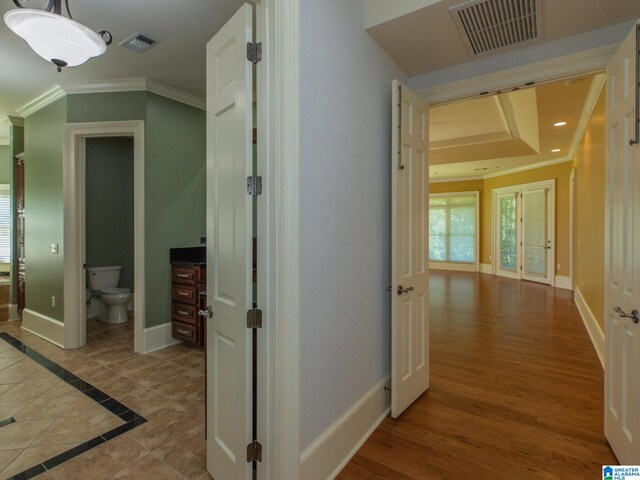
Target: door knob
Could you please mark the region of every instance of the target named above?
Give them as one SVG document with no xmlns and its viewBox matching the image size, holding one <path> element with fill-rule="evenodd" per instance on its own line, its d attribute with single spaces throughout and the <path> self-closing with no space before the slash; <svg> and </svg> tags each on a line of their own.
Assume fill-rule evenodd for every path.
<svg viewBox="0 0 640 480">
<path fill-rule="evenodd" d="M 208 305 L 205 310 L 201 310 L 199 311 L 199 315 L 204 318 L 212 318 L 213 316 L 213 309 L 211 305 Z"/>
<path fill-rule="evenodd" d="M 408 293 L 412 291 L 414 291 L 414 287 L 403 288 L 402 285 L 399 285 L 397 289 L 397 293 L 398 295 L 402 295 L 404 293 Z"/>
<path fill-rule="evenodd" d="M 615 312 L 618 313 L 621 318 L 631 318 L 633 322 L 633 323 L 637 324 L 640 323 L 640 313 L 639 311 L 635 309 L 629 314 L 623 311 L 621 307 L 617 306 L 613 308 Z"/>
</svg>

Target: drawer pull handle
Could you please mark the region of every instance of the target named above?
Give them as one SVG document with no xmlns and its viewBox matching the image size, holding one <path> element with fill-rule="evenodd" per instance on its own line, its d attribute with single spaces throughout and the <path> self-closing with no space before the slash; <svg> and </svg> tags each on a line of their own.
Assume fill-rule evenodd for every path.
<svg viewBox="0 0 640 480">
<path fill-rule="evenodd" d="M 187 316 L 191 317 L 190 312 L 182 310 L 178 310 L 178 314 L 182 316 Z"/>
<path fill-rule="evenodd" d="M 189 279 L 193 276 L 190 274 L 178 274 L 176 275 L 178 278 Z"/>
<path fill-rule="evenodd" d="M 179 291 L 176 293 L 180 296 L 184 297 L 188 297 L 191 295 L 187 292 L 181 291 Z"/>
<path fill-rule="evenodd" d="M 177 329 L 179 330 L 177 330 L 179 334 L 188 336 L 191 333 L 187 330 Z"/>
</svg>

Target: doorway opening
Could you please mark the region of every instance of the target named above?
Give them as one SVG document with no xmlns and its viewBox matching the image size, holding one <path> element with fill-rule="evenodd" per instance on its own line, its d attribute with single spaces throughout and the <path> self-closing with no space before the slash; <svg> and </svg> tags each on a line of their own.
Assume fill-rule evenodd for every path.
<svg viewBox="0 0 640 480">
<path fill-rule="evenodd" d="M 94 293 L 87 294 L 88 280 L 87 267 L 97 268 L 91 272 L 95 281 L 109 277 L 110 284 L 115 282 L 116 286 L 103 286 L 117 289 L 123 280 L 132 284 L 133 322 L 133 348 L 136 353 L 144 352 L 145 301 L 144 272 L 144 122 L 140 121 L 123 122 L 103 122 L 65 125 L 64 150 L 64 187 L 65 195 L 64 238 L 66 253 L 64 260 L 65 291 L 64 296 L 65 321 L 64 326 L 64 348 L 79 348 L 87 343 L 87 307 L 91 307 L 89 313 L 96 313 L 99 305 L 101 314 L 106 320 L 114 304 L 118 304 L 121 321 L 131 306 L 129 299 L 123 304 L 127 291 L 107 291 L 111 305 L 99 303 L 95 291 L 103 288 L 93 288 Z M 133 152 L 127 163 L 127 155 L 122 155 L 123 168 L 127 169 L 131 180 L 109 183 L 113 194 L 93 201 L 92 191 L 87 192 L 87 178 L 91 179 L 94 172 L 90 169 L 87 177 L 88 153 L 103 152 L 114 148 Z M 130 247 L 121 261 L 117 261 L 109 251 L 112 241 L 104 242 L 104 235 L 115 236 L 115 232 L 108 232 L 106 223 L 94 226 L 111 214 L 114 219 L 119 216 L 114 206 L 122 202 L 131 204 L 127 219 L 123 221 L 124 211 L 118 220 L 131 226 L 133 232 L 119 237 L 118 242 L 128 243 Z M 88 218 L 87 207 L 94 208 L 97 216 Z M 120 190 L 121 195 L 117 202 L 112 196 Z M 96 265 L 89 265 L 87 261 L 95 261 Z M 113 138 L 119 139 L 114 147 Z M 93 243 L 87 246 L 87 238 Z M 101 166 L 108 168 L 106 161 Z M 109 262 L 111 265 L 97 265 Z"/>
<path fill-rule="evenodd" d="M 84 248 L 87 278 L 86 303 L 86 331 L 87 345 L 91 346 L 101 343 L 118 341 L 117 346 L 133 348 L 133 325 L 134 259 L 134 192 L 133 137 L 90 137 L 85 139 L 85 244 Z"/>
</svg>

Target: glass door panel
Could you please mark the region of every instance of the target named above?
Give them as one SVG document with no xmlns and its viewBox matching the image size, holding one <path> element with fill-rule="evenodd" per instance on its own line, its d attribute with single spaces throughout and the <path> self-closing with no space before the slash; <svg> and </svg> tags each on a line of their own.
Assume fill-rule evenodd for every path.
<svg viewBox="0 0 640 480">
<path fill-rule="evenodd" d="M 498 196 L 499 223 L 498 228 L 499 250 L 499 268 L 505 270 L 517 272 L 517 193 L 510 193 Z"/>
</svg>

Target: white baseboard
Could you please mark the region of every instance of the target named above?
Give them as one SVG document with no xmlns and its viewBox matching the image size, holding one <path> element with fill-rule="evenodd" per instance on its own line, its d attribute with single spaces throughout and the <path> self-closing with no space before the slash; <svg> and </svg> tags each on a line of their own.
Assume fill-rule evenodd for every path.
<svg viewBox="0 0 640 480">
<path fill-rule="evenodd" d="M 429 268 L 435 270 L 457 271 L 466 272 L 474 272 L 478 271 L 476 264 L 450 263 L 444 262 L 429 262 Z"/>
<path fill-rule="evenodd" d="M 142 353 L 148 353 L 180 343 L 180 340 L 174 339 L 172 336 L 172 323 L 170 322 L 160 325 L 144 329 L 143 340 L 143 349 Z"/>
<path fill-rule="evenodd" d="M 34 311 L 25 308 L 22 313 L 22 328 L 27 331 L 48 341 L 64 349 L 64 323 L 46 316 Z"/>
<path fill-rule="evenodd" d="M 493 268 L 491 264 L 481 264 L 480 267 L 480 272 L 482 273 L 489 274 L 493 274 Z"/>
<path fill-rule="evenodd" d="M 20 320 L 20 316 L 18 312 L 18 305 L 15 305 L 11 304 L 10 306 L 9 304 L 8 315 L 8 319 L 9 321 L 13 321 Z"/>
<path fill-rule="evenodd" d="M 555 287 L 560 288 L 571 290 L 573 290 L 572 278 L 565 276 L 556 275 L 555 280 Z"/>
<path fill-rule="evenodd" d="M 574 300 L 582 318 L 585 326 L 601 364 L 604 369 L 605 355 L 604 357 L 605 345 L 605 337 L 604 333 L 591 309 L 586 302 L 579 288 L 577 286 L 574 291 Z"/>
<path fill-rule="evenodd" d="M 301 457 L 300 478 L 307 480 L 333 480 L 341 471 L 390 412 L 390 399 L 389 394 L 385 387 L 391 379 L 387 377 L 378 383 L 364 395 L 347 411 L 342 415 L 324 432 L 302 452 Z"/>
</svg>

